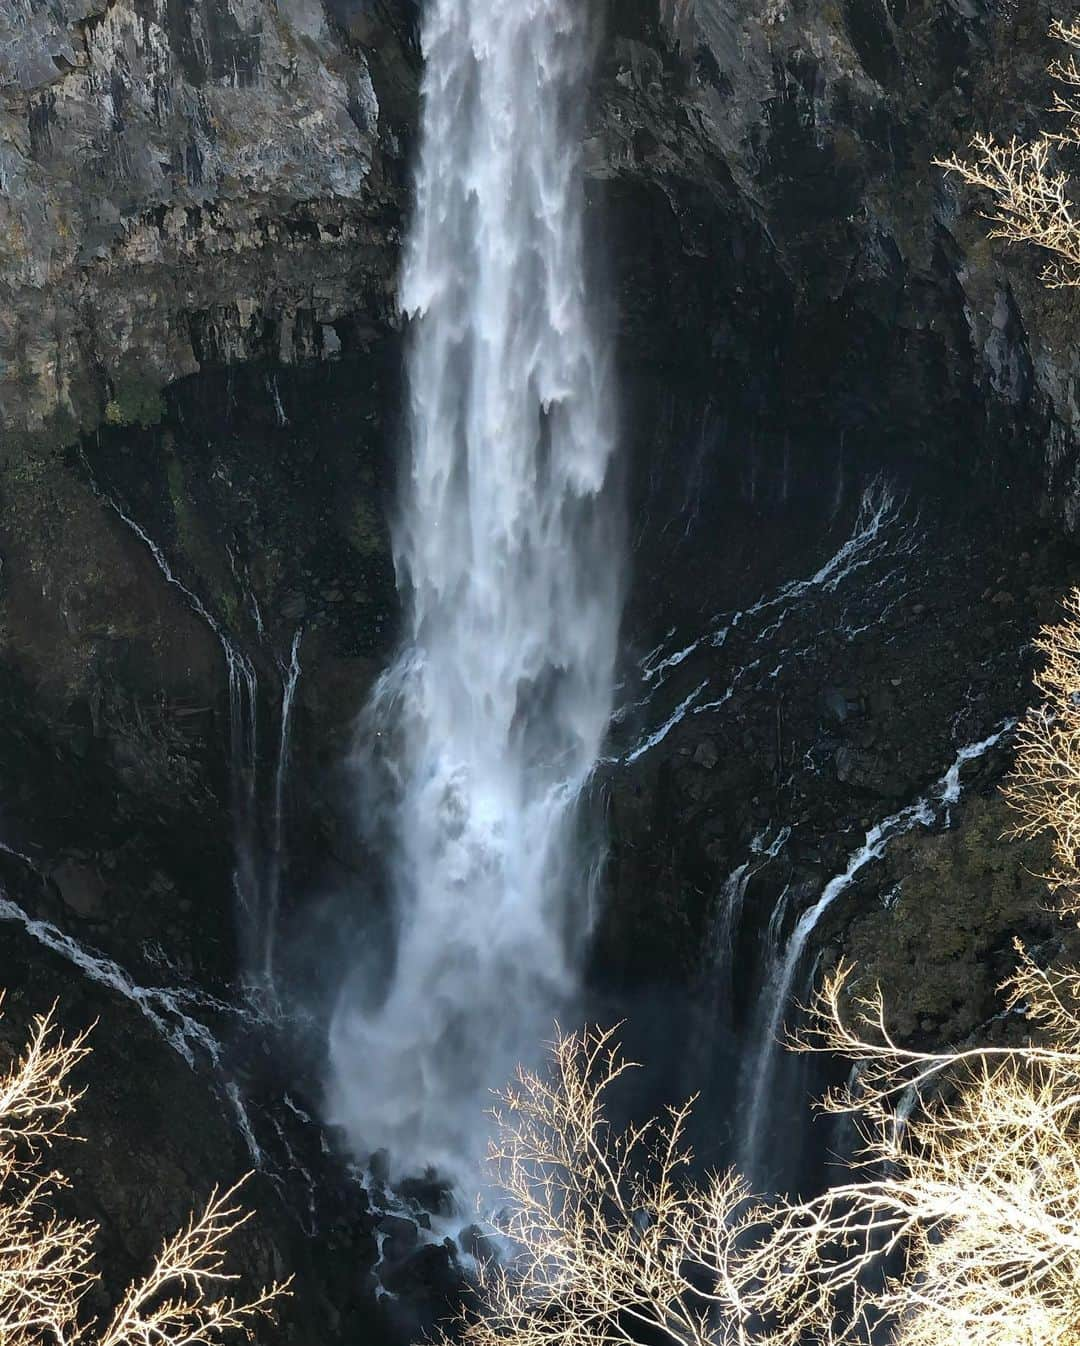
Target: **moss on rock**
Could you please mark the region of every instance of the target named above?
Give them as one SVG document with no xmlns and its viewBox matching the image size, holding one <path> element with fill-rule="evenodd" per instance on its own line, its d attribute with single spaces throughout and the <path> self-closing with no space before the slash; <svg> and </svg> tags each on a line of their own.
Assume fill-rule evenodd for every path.
<svg viewBox="0 0 1080 1346">
<path fill-rule="evenodd" d="M 856 964 L 858 981 L 864 988 L 875 982 L 884 990 L 892 1030 L 905 1040 L 931 1035 L 938 1041 L 961 1041 L 1001 1011 L 998 987 L 1015 966 L 1014 937 L 1032 944 L 1051 940 L 1077 944 L 1076 933 L 1053 912 L 1051 895 L 1041 875 L 1048 867 L 1047 847 L 1040 841 L 1015 841 L 1007 835 L 1014 819 L 1003 800 L 996 795 L 972 799 L 962 810 L 953 829 L 938 835 L 915 833 L 897 842 L 890 854 L 890 868 L 879 907 L 854 919 L 843 938 L 843 954 Z"/>
<path fill-rule="evenodd" d="M 145 428 L 160 423 L 165 414 L 165 403 L 159 382 L 137 374 L 130 374 L 113 379 L 113 395 L 106 405 L 104 415 L 105 422 L 112 426 L 138 426 Z"/>
</svg>

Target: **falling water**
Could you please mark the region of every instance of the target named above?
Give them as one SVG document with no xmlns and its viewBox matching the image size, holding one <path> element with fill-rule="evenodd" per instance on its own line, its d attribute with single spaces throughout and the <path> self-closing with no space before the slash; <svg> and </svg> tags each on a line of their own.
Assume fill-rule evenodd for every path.
<svg viewBox="0 0 1080 1346">
<path fill-rule="evenodd" d="M 960 800 L 962 766 L 985 755 L 1016 727 L 1016 721 L 1010 718 L 984 739 L 960 748 L 953 762 L 930 793 L 872 826 L 866 833 L 862 845 L 849 856 L 845 870 L 828 881 L 817 900 L 799 916 L 784 948 L 779 947 L 780 927 L 789 893 L 785 888 L 769 928 L 770 969 L 762 989 L 759 1037 L 749 1073 L 749 1098 L 740 1157 L 742 1170 L 756 1180 L 760 1177 L 763 1144 L 770 1136 L 768 1111 L 774 1106 L 773 1085 L 782 1044 L 782 1029 L 809 942 L 823 917 L 867 865 L 881 859 L 893 841 L 918 827 L 929 828 L 950 822 L 949 807 Z"/>
<path fill-rule="evenodd" d="M 369 1009 L 359 977 L 343 993 L 332 1028 L 330 1109 L 361 1151 L 386 1146 L 398 1170 L 434 1162 L 454 1176 L 467 1174 L 483 1136 L 487 1092 L 550 1033 L 552 1017 L 574 993 L 589 904 L 585 890 L 594 858 L 577 853 L 577 803 L 595 762 L 610 714 L 619 605 L 619 541 L 608 483 L 614 435 L 608 358 L 593 335 L 585 280 L 580 125 L 589 48 L 585 7 L 573 0 L 431 0 L 426 18 L 423 134 L 415 217 L 407 250 L 401 303 L 414 320 L 409 358 L 411 458 L 395 533 L 396 564 L 408 615 L 405 647 L 375 692 L 368 729 L 380 735 L 399 782 L 393 864 L 398 939 L 392 977 L 379 1006 Z"/>
<path fill-rule="evenodd" d="M 205 622 L 220 643 L 226 666 L 228 683 L 230 787 L 234 853 L 233 888 L 237 906 L 242 970 L 249 998 L 259 1001 L 262 1009 L 280 1009 L 274 962 L 284 851 L 284 813 L 286 784 L 290 760 L 292 711 L 301 671 L 299 657 L 303 628 L 294 633 L 288 665 L 281 661 L 282 693 L 269 839 L 260 808 L 259 683 L 255 665 L 193 590 L 177 577 L 160 545 L 97 483 L 84 457 L 92 487 L 147 548 L 168 584 L 178 589 L 194 612 Z M 248 596 L 260 641 L 266 635 L 256 595 L 248 587 Z M 229 559 L 238 585 L 247 585 L 230 550 Z"/>
<path fill-rule="evenodd" d="M 230 733 L 230 784 L 234 855 L 233 887 L 237 903 L 245 975 L 260 982 L 262 971 L 258 956 L 261 937 L 258 826 L 258 678 L 250 659 L 221 635 L 228 673 Z"/>
<path fill-rule="evenodd" d="M 299 655 L 303 637 L 302 626 L 295 633 L 291 644 L 289 662 L 281 665 L 282 690 L 277 759 L 274 777 L 272 826 L 266 883 L 265 916 L 263 934 L 263 977 L 268 988 L 275 989 L 275 953 L 283 867 L 285 863 L 285 802 L 291 750 L 292 712 L 301 672 Z"/>
<path fill-rule="evenodd" d="M 706 942 L 707 984 L 704 997 L 706 1013 L 705 1020 L 709 1028 L 730 1018 L 734 1005 L 734 980 L 735 946 L 742 920 L 746 895 L 751 881 L 779 855 L 791 837 L 791 828 L 785 825 L 770 842 L 764 832 L 751 841 L 750 857 L 731 872 L 722 886 Z"/>
</svg>

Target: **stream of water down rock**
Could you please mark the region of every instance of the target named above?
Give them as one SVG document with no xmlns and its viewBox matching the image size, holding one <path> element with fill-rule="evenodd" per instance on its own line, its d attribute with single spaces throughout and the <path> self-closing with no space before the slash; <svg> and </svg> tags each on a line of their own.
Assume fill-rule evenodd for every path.
<svg viewBox="0 0 1080 1346">
<path fill-rule="evenodd" d="M 595 856 L 579 836 L 578 804 L 609 723 L 621 593 L 620 526 L 609 476 L 616 431 L 609 356 L 593 330 L 585 260 L 579 126 L 590 47 L 583 7 L 575 0 L 432 0 L 424 23 L 424 111 L 415 209 L 402 281 L 402 307 L 412 320 L 408 358 L 409 444 L 394 535 L 397 574 L 406 612 L 406 639 L 369 705 L 363 738 L 373 747 L 374 801 L 389 798 L 395 948 L 381 987 L 372 968 L 358 968 L 343 992 L 332 1025 L 330 1111 L 361 1154 L 385 1148 L 397 1173 L 435 1167 L 468 1188 L 484 1146 L 489 1090 L 539 1051 L 555 1016 L 573 1003 L 590 915 L 589 887 Z"/>
</svg>

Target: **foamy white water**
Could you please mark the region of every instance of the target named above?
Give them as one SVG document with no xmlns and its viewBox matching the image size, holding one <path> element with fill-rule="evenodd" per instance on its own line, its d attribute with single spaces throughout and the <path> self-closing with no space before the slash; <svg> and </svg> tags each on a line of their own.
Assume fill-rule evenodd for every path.
<svg viewBox="0 0 1080 1346">
<path fill-rule="evenodd" d="M 381 735 L 399 785 L 393 874 L 398 930 L 395 967 L 382 1003 L 367 1009 L 363 985 L 346 987 L 332 1026 L 330 1111 L 362 1152 L 386 1146 L 398 1171 L 434 1164 L 453 1175 L 468 1175 L 484 1142 L 490 1088 L 506 1079 L 518 1059 L 533 1057 L 577 989 L 594 858 L 577 845 L 577 802 L 593 768 L 610 715 L 620 592 L 619 532 L 607 489 L 615 433 L 609 361 L 592 328 L 584 257 L 580 128 L 590 44 L 581 0 L 431 0 L 426 17 L 423 133 L 415 217 L 407 249 L 401 304 L 414 321 L 409 357 L 411 459 L 394 534 L 399 583 L 408 611 L 407 642 L 375 693 L 368 730 Z"/>
</svg>

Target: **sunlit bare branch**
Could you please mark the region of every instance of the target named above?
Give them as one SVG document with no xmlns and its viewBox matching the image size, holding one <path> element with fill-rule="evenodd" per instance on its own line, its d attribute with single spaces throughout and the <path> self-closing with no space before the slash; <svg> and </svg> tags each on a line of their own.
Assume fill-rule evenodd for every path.
<svg viewBox="0 0 1080 1346">
<path fill-rule="evenodd" d="M 735 1268 L 737 1241 L 753 1221 L 744 1185 L 729 1174 L 700 1185 L 690 1179 L 685 1131 L 690 1102 L 647 1124 L 615 1132 L 606 1117 L 607 1094 L 630 1067 L 615 1049 L 613 1031 L 592 1030 L 579 1036 L 558 1033 L 552 1047 L 550 1073 L 519 1070 L 517 1084 L 502 1094 L 491 1155 L 494 1175 L 509 1199 L 502 1234 L 512 1242 L 516 1254 L 481 1266 L 482 1314 L 466 1314 L 460 1326 L 470 1346 L 489 1346 L 508 1341 L 527 1346 L 594 1346 L 598 1343 L 633 1343 L 659 1335 L 671 1343 L 703 1346 L 715 1340 L 717 1313 L 732 1323 L 732 1342 L 749 1341 L 740 1327 L 738 1287 L 725 1278 Z"/>
<path fill-rule="evenodd" d="M 234 1200 L 241 1182 L 221 1194 L 215 1189 L 200 1214 L 193 1214 L 181 1230 L 165 1241 L 148 1276 L 128 1288 L 108 1328 L 99 1339 L 102 1346 L 191 1346 L 218 1341 L 230 1332 L 240 1331 L 250 1336 L 250 1328 L 259 1317 L 266 1317 L 287 1286 L 278 1282 L 246 1301 L 223 1291 L 240 1278 L 227 1270 L 227 1244 L 232 1235 L 251 1218 Z"/>
<path fill-rule="evenodd" d="M 104 1346 L 207 1346 L 236 1331 L 249 1335 L 252 1323 L 267 1314 L 288 1285 L 276 1284 L 248 1299 L 233 1296 L 227 1288 L 237 1278 L 226 1270 L 226 1241 L 249 1218 L 234 1201 L 239 1185 L 211 1196 L 204 1209 L 163 1245 L 147 1276 L 128 1288 L 108 1325 L 102 1327 L 84 1312 L 86 1295 L 101 1280 L 94 1256 L 95 1224 L 59 1215 L 56 1198 L 69 1183 L 59 1171 L 41 1170 L 43 1154 L 55 1141 L 72 1138 L 68 1128 L 82 1093 L 69 1084 L 71 1073 L 89 1054 L 85 1032 L 69 1038 L 58 1029 L 54 1010 L 33 1020 L 26 1047 L 0 1079 L 0 1346 L 76 1346 L 97 1342 Z"/>
<path fill-rule="evenodd" d="M 1055 93 L 1050 111 L 1061 120 L 1061 129 L 1047 130 L 1029 141 L 1014 137 L 1002 142 L 985 133 L 974 136 L 967 156 L 953 155 L 936 163 L 983 193 L 987 201 L 982 214 L 992 225 L 991 236 L 1013 243 L 1032 244 L 1050 256 L 1041 277 L 1051 287 L 1080 285 L 1080 239 L 1073 179 L 1062 163 L 1080 143 L 1080 72 L 1074 52 L 1080 48 L 1080 25 L 1055 23 L 1051 34 L 1071 49 L 1067 57 L 1052 64 L 1049 72 L 1061 87 Z"/>
<path fill-rule="evenodd" d="M 1029 712 L 1019 728 L 1016 767 L 1005 795 L 1019 816 L 1018 833 L 1027 837 L 1047 833 L 1052 840 L 1055 869 L 1048 877 L 1066 910 L 1076 909 L 1076 879 L 1080 869 L 1080 591 L 1075 590 L 1066 598 L 1064 619 L 1042 630 L 1034 644 L 1045 660 L 1034 680 L 1044 700 Z"/>
<path fill-rule="evenodd" d="M 695 1180 L 684 1138 L 692 1101 L 641 1126 L 614 1130 L 605 1111 L 608 1093 L 627 1070 L 611 1030 L 555 1037 L 549 1074 L 523 1070 L 501 1101 L 492 1153 L 494 1176 L 508 1196 L 503 1231 L 516 1253 L 481 1268 L 478 1307 L 458 1324 L 467 1346 L 571 1346 L 663 1340 L 673 1346 L 861 1346 L 884 1341 L 902 1346 L 1080 1346 L 1080 970 L 1067 966 L 1043 967 L 1016 941 L 1017 970 L 1003 987 L 1006 1010 L 1020 1030 L 1017 1044 L 920 1051 L 894 1038 L 880 989 L 859 987 L 852 968 L 841 964 L 816 994 L 798 1049 L 844 1056 L 855 1065 L 848 1084 L 825 1097 L 824 1110 L 850 1116 L 860 1136 L 844 1179 L 813 1199 L 755 1201 L 734 1173 Z M 1021 727 L 1016 769 L 1007 790 L 1025 834 L 1049 831 L 1055 847 L 1055 884 L 1075 914 L 1080 849 L 1080 594 L 1071 596 L 1064 621 L 1043 631 L 1037 643 L 1045 661 L 1036 683 L 1044 700 Z"/>
</svg>

